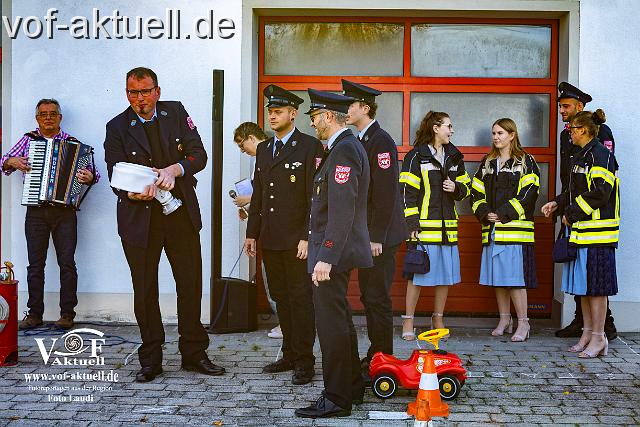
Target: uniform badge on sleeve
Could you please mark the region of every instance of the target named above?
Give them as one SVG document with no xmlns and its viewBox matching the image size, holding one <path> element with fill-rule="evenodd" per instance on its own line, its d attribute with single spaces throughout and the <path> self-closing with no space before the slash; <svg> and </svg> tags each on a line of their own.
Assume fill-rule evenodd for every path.
<svg viewBox="0 0 640 427">
<path fill-rule="evenodd" d="M 315 165 L 316 169 L 318 168 L 322 160 L 322 158 L 320 157 L 315 157 Z"/>
<path fill-rule="evenodd" d="M 193 121 L 190 116 L 187 116 L 186 120 L 188 127 L 192 130 L 194 130 L 196 126 L 195 125 Z"/>
<path fill-rule="evenodd" d="M 323 244 L 323 246 L 330 249 L 333 248 L 334 244 L 332 240 L 325 240 Z"/>
<path fill-rule="evenodd" d="M 610 140 L 605 140 L 604 142 L 603 140 L 603 144 L 609 151 L 613 152 L 613 142 Z"/>
<path fill-rule="evenodd" d="M 339 184 L 343 184 L 347 182 L 349 178 L 350 174 L 350 171 L 351 167 L 336 165 L 335 174 L 335 181 Z"/>
<path fill-rule="evenodd" d="M 382 153 L 378 153 L 378 164 L 381 169 L 388 169 L 391 165 L 390 153 L 389 152 L 386 152 Z"/>
</svg>

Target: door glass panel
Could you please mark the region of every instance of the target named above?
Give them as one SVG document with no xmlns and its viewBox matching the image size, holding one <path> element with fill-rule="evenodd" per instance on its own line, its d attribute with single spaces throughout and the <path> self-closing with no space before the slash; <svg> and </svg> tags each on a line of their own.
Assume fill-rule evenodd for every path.
<svg viewBox="0 0 640 427">
<path fill-rule="evenodd" d="M 449 25 L 417 24 L 412 26 L 411 35 L 411 68 L 413 76 L 502 78 L 550 78 L 551 41 L 551 28 L 547 26 L 505 25 Z"/>
<path fill-rule="evenodd" d="M 543 205 L 549 201 L 549 163 L 538 163 L 540 170 L 540 185 L 539 196 L 536 202 L 536 205 L 534 213 L 535 216 L 543 216 L 540 210 Z M 466 200 L 456 202 L 456 208 L 459 215 L 474 215 L 471 209 L 470 198 L 464 199 Z M 465 167 L 472 180 L 477 170 L 480 163 L 479 161 L 465 161 Z"/>
<path fill-rule="evenodd" d="M 391 136 L 397 145 L 402 145 L 402 131 L 403 95 L 399 92 L 386 92 L 376 98 L 378 106 L 376 117 L 380 124 Z M 303 91 L 291 91 L 304 100 L 300 107 L 295 123 L 296 127 L 302 132 L 316 137 L 315 129 L 310 126 L 310 121 L 309 116 L 304 113 L 308 111 L 310 102 L 307 90 Z M 273 135 L 269 125 L 268 114 L 266 108 L 265 109 L 263 128 L 269 136 Z M 357 129 L 353 126 L 349 126 L 356 136 L 358 132 Z"/>
<path fill-rule="evenodd" d="M 491 144 L 491 124 L 499 118 L 508 117 L 516 122 L 521 143 L 525 147 L 549 147 L 549 119 L 550 99 L 548 94 L 506 94 L 484 93 L 423 93 L 413 92 L 411 96 L 410 131 L 409 142 L 414 143 L 415 135 L 421 121 L 429 110 L 447 112 L 451 118 L 454 128 L 453 143 L 459 146 L 485 146 L 489 148 Z"/>
<path fill-rule="evenodd" d="M 271 23 L 264 25 L 265 41 L 264 74 L 269 75 L 298 75 L 375 76 L 401 76 L 403 72 L 403 51 L 404 29 L 403 24 L 385 23 Z"/>
</svg>

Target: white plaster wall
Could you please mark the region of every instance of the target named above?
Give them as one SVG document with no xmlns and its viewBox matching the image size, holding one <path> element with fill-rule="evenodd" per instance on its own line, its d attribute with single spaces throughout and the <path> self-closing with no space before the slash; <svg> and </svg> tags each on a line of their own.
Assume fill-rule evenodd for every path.
<svg viewBox="0 0 640 427">
<path fill-rule="evenodd" d="M 34 40 L 21 35 L 12 43 L 11 133 L 4 133 L 3 153 L 25 133 L 35 127 L 34 106 L 41 97 L 54 97 L 60 101 L 63 109 L 63 129 L 94 147 L 97 166 L 104 179 L 91 190 L 78 215 L 79 242 L 76 257 L 79 273 L 79 318 L 96 316 L 90 299 L 83 299 L 82 293 L 105 294 L 132 293 L 129 271 L 117 233 L 115 209 L 116 199 L 108 184 L 103 146 L 106 122 L 126 108 L 128 104 L 124 91 L 126 71 L 136 66 L 148 66 L 157 72 L 163 100 L 182 100 L 198 128 L 207 151 L 211 152 L 211 121 L 212 69 L 225 69 L 225 152 L 223 188 L 231 188 L 233 183 L 241 178 L 240 167 L 241 157 L 232 140 L 232 130 L 239 121 L 241 96 L 240 85 L 241 1 L 173 0 L 159 0 L 144 3 L 119 0 L 104 2 L 88 2 L 77 0 L 60 0 L 54 3 L 31 0 L 13 1 L 13 15 L 43 17 L 49 7 L 59 8 L 59 22 L 69 21 L 72 16 L 82 15 L 91 18 L 92 7 L 99 6 L 102 15 L 110 15 L 115 8 L 123 15 L 164 17 L 166 8 L 181 9 L 183 33 L 191 31 L 191 23 L 195 17 L 208 15 L 208 9 L 214 9 L 215 17 L 234 19 L 237 34 L 231 39 L 189 40 L 148 39 L 136 40 L 75 40 L 65 33 L 56 33 L 52 40 L 43 37 Z M 25 308 L 27 254 L 24 235 L 24 207 L 20 206 L 22 180 L 18 174 L 2 179 L 3 191 L 2 216 L 3 223 L 2 258 L 14 261 L 20 281 L 20 307 Z M 204 266 L 204 291 L 208 294 L 210 271 L 210 194 L 211 164 L 198 174 L 199 184 L 197 190 L 201 206 L 204 226 L 201 235 Z M 235 208 L 226 197 L 223 202 L 223 275 L 227 275 L 239 252 L 238 222 Z M 51 244 L 46 272 L 47 318 L 57 318 L 58 269 Z M 174 295 L 174 284 L 168 263 L 163 256 L 160 268 L 160 292 Z M 120 299 L 121 303 L 112 308 L 122 320 L 132 320 L 132 299 Z M 169 311 L 175 311 L 174 299 L 169 298 Z M 209 318 L 205 311 L 203 319 Z"/>
<path fill-rule="evenodd" d="M 639 117 L 637 106 L 640 93 L 640 2 L 633 0 L 609 0 L 605 2 L 594 0 L 582 0 L 580 4 L 580 88 L 592 95 L 595 100 L 587 105 L 588 109 L 603 108 L 607 116 L 607 123 L 612 129 L 616 142 L 616 156 L 620 165 L 621 193 L 621 228 L 619 249 L 616 254 L 619 292 L 611 301 L 634 302 L 636 313 L 640 305 L 640 287 L 638 283 L 640 228 L 637 224 L 640 220 L 640 193 L 637 188 L 640 181 L 640 150 L 638 126 Z M 640 330 L 638 324 L 634 321 L 633 330 Z M 618 316 L 615 321 L 627 322 Z"/>
</svg>

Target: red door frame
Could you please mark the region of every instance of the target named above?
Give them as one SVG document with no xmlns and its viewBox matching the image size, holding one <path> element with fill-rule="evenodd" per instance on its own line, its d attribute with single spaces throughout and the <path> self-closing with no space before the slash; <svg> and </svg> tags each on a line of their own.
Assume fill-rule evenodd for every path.
<svg viewBox="0 0 640 427">
<path fill-rule="evenodd" d="M 548 147 L 528 147 L 526 151 L 535 156 L 538 163 L 549 163 L 549 195 L 555 194 L 555 171 L 557 147 L 557 132 L 556 125 L 557 105 L 555 101 L 558 73 L 558 21 L 549 19 L 464 18 L 423 18 L 377 17 L 330 17 L 292 16 L 270 17 L 261 16 L 259 20 L 258 73 L 258 123 L 263 123 L 264 113 L 262 91 L 269 84 L 274 83 L 291 90 L 305 90 L 312 85 L 315 89 L 341 91 L 341 79 L 354 80 L 386 92 L 403 92 L 403 114 L 402 143 L 398 148 L 401 160 L 412 147 L 410 143 L 410 97 L 412 92 L 455 93 L 502 93 L 547 94 L 550 98 Z M 470 78 L 448 77 L 411 77 L 411 25 L 420 23 L 449 24 L 538 25 L 551 27 L 550 69 L 548 78 L 535 79 L 529 78 Z M 404 24 L 403 76 L 299 76 L 265 75 L 265 25 L 279 22 L 356 23 L 395 23 Z M 545 286 L 529 292 L 531 301 L 535 298 L 546 301 L 539 313 L 550 314 L 553 295 L 553 266 L 548 248 L 553 243 L 553 222 L 543 217 L 536 217 L 536 257 L 538 264 L 539 282 Z M 492 297 L 493 291 L 481 286 L 468 287 L 472 282 L 465 282 L 463 265 L 463 283 L 451 289 L 450 296 L 471 290 L 472 294 L 461 298 L 468 310 L 461 310 L 454 307 L 452 311 L 489 311 L 485 300 L 481 303 L 473 301 L 474 297 L 483 298 Z M 469 234 L 469 242 L 461 244 L 461 255 L 470 246 L 478 245 L 479 227 L 473 217 L 461 217 L 461 236 Z M 404 282 L 397 273 L 392 292 L 395 311 L 404 309 Z M 479 161 L 486 152 L 487 147 L 459 147 L 468 161 Z M 350 301 L 355 310 L 361 309 L 354 273 L 350 287 Z M 430 293 L 424 291 L 418 307 L 430 312 L 432 298 Z M 260 308 L 267 306 L 264 300 Z M 470 267 L 479 270 L 479 265 Z"/>
</svg>

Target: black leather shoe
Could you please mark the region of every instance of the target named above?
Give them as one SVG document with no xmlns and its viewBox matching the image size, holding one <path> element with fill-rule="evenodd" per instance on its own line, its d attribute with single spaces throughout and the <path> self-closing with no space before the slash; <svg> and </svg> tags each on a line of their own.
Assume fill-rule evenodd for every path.
<svg viewBox="0 0 640 427">
<path fill-rule="evenodd" d="M 582 337 L 582 332 L 583 324 L 578 318 L 574 318 L 572 322 L 564 328 L 555 332 L 555 336 L 564 338 L 571 337 Z"/>
<path fill-rule="evenodd" d="M 294 364 L 291 362 L 284 359 L 280 359 L 277 361 L 269 364 L 262 368 L 262 373 L 276 373 L 289 371 L 294 370 Z"/>
<path fill-rule="evenodd" d="M 605 319 L 604 331 L 608 340 L 608 341 L 612 341 L 617 338 L 617 331 L 615 325 L 613 321 L 613 317 L 609 316 Z"/>
<path fill-rule="evenodd" d="M 308 367 L 295 366 L 294 373 L 292 377 L 292 383 L 295 385 L 303 385 L 311 382 L 315 374 L 315 371 L 313 367 L 314 366 Z"/>
<path fill-rule="evenodd" d="M 337 405 L 325 397 L 323 392 L 316 402 L 305 408 L 300 408 L 295 410 L 295 415 L 304 418 L 319 418 L 342 417 L 351 416 L 351 409 L 346 409 Z"/>
<path fill-rule="evenodd" d="M 163 373 L 163 370 L 161 366 L 143 366 L 136 374 L 135 381 L 140 383 L 149 382 L 155 379 L 159 375 Z"/>
<path fill-rule="evenodd" d="M 369 366 L 370 360 L 366 357 L 361 360 L 361 365 L 360 363 L 362 381 L 363 381 L 365 387 L 367 387 L 371 386 L 372 382 L 371 378 L 369 375 Z"/>
<path fill-rule="evenodd" d="M 222 375 L 226 372 L 224 368 L 214 364 L 207 358 L 206 358 L 196 362 L 182 362 L 182 368 L 188 371 L 193 371 L 201 373 L 206 375 L 217 376 Z"/>
<path fill-rule="evenodd" d="M 365 390 L 364 387 L 361 391 L 352 397 L 352 404 L 359 405 L 363 403 L 364 399 Z"/>
</svg>

